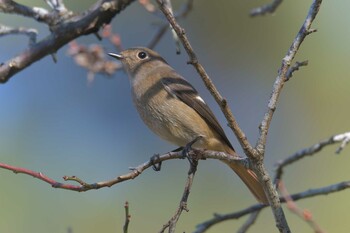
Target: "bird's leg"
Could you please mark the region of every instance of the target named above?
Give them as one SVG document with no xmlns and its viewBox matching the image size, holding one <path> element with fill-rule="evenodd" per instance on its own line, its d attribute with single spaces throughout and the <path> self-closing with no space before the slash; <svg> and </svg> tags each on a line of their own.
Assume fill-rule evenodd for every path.
<svg viewBox="0 0 350 233">
<path fill-rule="evenodd" d="M 150 162 L 152 165 L 152 167 L 154 171 L 160 171 L 161 169 L 162 162 L 157 162 L 159 163 L 155 162 L 158 161 L 160 156 L 158 155 L 160 154 L 155 154 L 150 158 Z"/>
<path fill-rule="evenodd" d="M 199 136 L 197 137 L 186 145 L 183 149 L 182 152 L 182 154 L 185 159 L 185 156 L 188 160 L 190 164 L 191 168 L 189 172 L 189 174 L 194 173 L 196 171 L 198 163 L 198 160 L 194 159 L 190 157 L 189 153 L 192 149 L 192 145 L 202 138 L 204 138 L 201 136 Z"/>
</svg>

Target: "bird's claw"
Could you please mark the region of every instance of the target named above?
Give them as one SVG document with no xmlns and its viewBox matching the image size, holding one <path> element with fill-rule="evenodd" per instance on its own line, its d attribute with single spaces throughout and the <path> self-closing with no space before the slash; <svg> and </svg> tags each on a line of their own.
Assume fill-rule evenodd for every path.
<svg viewBox="0 0 350 233">
<path fill-rule="evenodd" d="M 157 162 L 159 159 L 160 158 L 159 154 L 157 154 L 153 155 L 150 159 L 150 162 L 154 171 L 160 171 L 161 169 L 162 162 L 160 161 L 161 162 Z"/>
</svg>

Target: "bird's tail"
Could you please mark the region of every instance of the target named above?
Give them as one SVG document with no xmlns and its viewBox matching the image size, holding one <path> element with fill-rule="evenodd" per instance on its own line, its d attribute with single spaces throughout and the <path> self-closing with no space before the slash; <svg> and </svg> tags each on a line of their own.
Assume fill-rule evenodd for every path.
<svg viewBox="0 0 350 233">
<path fill-rule="evenodd" d="M 252 170 L 248 169 L 242 165 L 241 164 L 229 163 L 224 161 L 241 179 L 244 182 L 251 192 L 259 202 L 265 204 L 269 204 L 268 200 L 261 184 L 256 174 Z M 237 154 L 233 151 L 229 151 L 228 153 L 233 154 Z"/>
</svg>

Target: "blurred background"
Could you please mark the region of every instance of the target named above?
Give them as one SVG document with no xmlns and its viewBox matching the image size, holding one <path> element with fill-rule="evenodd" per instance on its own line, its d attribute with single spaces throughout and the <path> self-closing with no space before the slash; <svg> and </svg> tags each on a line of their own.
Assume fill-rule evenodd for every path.
<svg viewBox="0 0 350 233">
<path fill-rule="evenodd" d="M 90 183 L 109 179 L 128 172 L 128 167 L 136 166 L 148 160 L 153 154 L 168 152 L 176 147 L 157 138 L 144 126 L 132 104 L 127 76 L 121 70 L 110 78 L 98 74 L 92 83 L 87 84 L 87 72 L 83 67 L 78 67 L 67 53 L 68 45 L 57 52 L 58 61 L 57 65 L 48 56 L 19 73 L 7 83 L 0 86 L 0 162 L 42 172 L 60 182 L 63 175 L 75 175 Z M 281 61 L 304 20 L 311 2 L 302 0 L 284 1 L 275 14 L 256 18 L 249 17 L 250 9 L 271 1 L 207 1 L 195 1 L 193 10 L 188 17 L 179 22 L 185 29 L 199 59 L 223 96 L 227 98 L 234 114 L 251 143 L 255 144 L 258 133 L 258 126 L 263 116 Z M 186 160 L 165 162 L 160 173 L 149 169 L 137 179 L 104 189 L 79 193 L 51 188 L 48 184 L 25 175 L 17 175 L 6 170 L 0 170 L 0 232 L 9 233 L 66 233 L 70 227 L 74 233 L 102 232 L 106 233 L 121 232 L 124 221 L 124 201 L 130 201 L 131 222 L 129 232 L 158 232 L 162 225 L 174 214 L 182 194 L 189 164 Z M 345 0 L 324 2 L 313 26 L 319 31 L 307 37 L 297 56 L 298 61 L 309 60 L 309 65 L 300 69 L 284 87 L 271 127 L 266 152 L 266 165 L 271 174 L 277 161 L 332 135 L 348 131 L 350 110 L 349 47 L 350 34 L 348 9 L 350 2 Z M 227 213 L 239 210 L 255 203 L 254 198 L 228 167 L 216 161 L 200 161 L 188 204 L 189 212 L 182 215 L 177 227 L 177 232 L 192 232 L 196 225 L 212 217 L 213 213 Z M 287 168 L 284 178 L 288 191 L 292 193 L 349 180 L 350 148 L 346 148 L 340 155 L 335 155 L 336 146 L 331 146 L 314 156 Z M 120 34 L 123 48 L 148 45 L 157 31 L 160 19 L 147 11 L 136 1 L 112 21 L 113 32 Z M 322 228 L 329 232 L 348 232 L 350 225 L 348 221 L 350 203 L 349 191 L 342 191 L 335 194 L 298 201 L 300 207 L 309 209 Z M 167 32 L 155 49 L 178 71 L 192 83 L 211 107 L 222 124 L 237 151 L 243 154 L 233 134 L 226 125 L 224 117 L 193 68 L 186 64 L 188 58 L 185 52 L 177 56 L 171 33 Z M 0 38 L 0 60 L 5 61 L 27 48 L 28 37 L 12 35 Z M 19 16 L 0 14 L 1 24 L 38 28 L 40 40 L 49 34 L 47 27 L 33 20 Z M 249 232 L 277 232 L 270 210 L 265 209 Z M 247 218 L 229 221 L 211 228 L 208 232 L 235 232 Z M 291 229 L 295 232 L 312 232 L 307 224 L 285 209 Z M 115 48 L 108 40 L 98 41 L 94 35 L 80 37 L 77 42 L 85 45 L 100 44 L 109 52 L 116 52 Z M 67 7 L 75 12 L 83 12 L 95 1 L 84 1 L 65 1 Z M 46 7 L 43 0 L 19 1 L 26 5 Z M 175 12 L 185 1 L 173 1 Z"/>
</svg>

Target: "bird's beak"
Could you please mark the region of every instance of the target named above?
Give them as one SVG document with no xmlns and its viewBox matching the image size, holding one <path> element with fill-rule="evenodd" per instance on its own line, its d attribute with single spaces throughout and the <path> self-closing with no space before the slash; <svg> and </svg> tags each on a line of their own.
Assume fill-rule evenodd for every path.
<svg viewBox="0 0 350 233">
<path fill-rule="evenodd" d="M 119 54 L 112 53 L 108 53 L 108 55 L 119 60 L 123 59 L 123 56 Z"/>
</svg>

